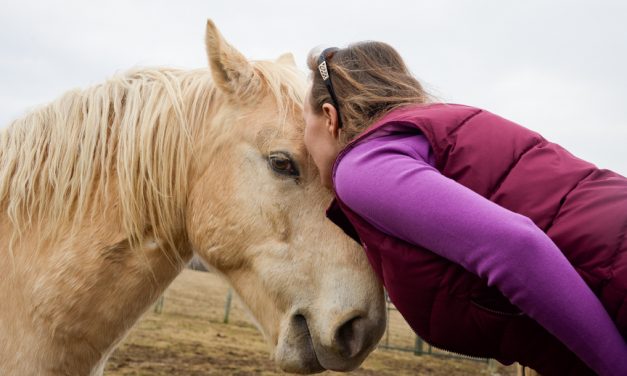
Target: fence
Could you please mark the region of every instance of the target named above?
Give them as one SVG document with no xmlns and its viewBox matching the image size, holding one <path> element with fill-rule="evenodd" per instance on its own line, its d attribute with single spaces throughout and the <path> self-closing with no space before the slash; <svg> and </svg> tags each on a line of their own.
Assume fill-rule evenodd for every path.
<svg viewBox="0 0 627 376">
<path fill-rule="evenodd" d="M 451 352 L 432 346 L 424 341 L 418 336 L 412 330 L 394 306 L 386 293 L 386 305 L 388 316 L 385 333 L 379 345 L 380 348 L 400 351 L 411 352 L 418 356 L 427 355 L 448 358 L 464 359 L 474 361 L 490 364 L 490 359 L 473 357 Z"/>
<path fill-rule="evenodd" d="M 388 317 L 386 325 L 386 330 L 379 344 L 379 348 L 385 350 L 392 350 L 412 353 L 417 356 L 421 356 L 425 355 L 437 357 L 463 359 L 487 364 L 489 369 L 494 366 L 494 362 L 490 359 L 471 357 L 451 352 L 431 346 L 415 334 L 398 311 L 391 302 L 386 293 L 386 305 Z M 213 321 L 221 320 L 224 323 L 229 323 L 231 313 L 232 297 L 232 291 L 225 282 L 216 277 L 212 282 L 201 286 L 204 288 L 210 288 L 210 295 L 217 298 L 213 303 L 207 306 L 203 310 L 207 319 Z M 154 305 L 154 309 L 155 313 L 161 313 L 164 309 L 164 296 L 161 296 Z M 168 296 L 168 302 L 172 299 L 171 304 L 173 305 L 169 310 L 177 310 L 174 308 L 180 301 L 178 296 Z M 221 310 L 219 303 L 225 295 L 224 306 L 224 311 Z M 199 262 L 196 268 L 193 264 L 191 269 L 202 270 L 198 265 L 202 266 Z M 193 285 L 192 279 L 185 281 Z M 241 317 L 233 319 L 240 321 Z M 202 285 L 194 285 L 199 287 Z"/>
<path fill-rule="evenodd" d="M 448 358 L 464 359 L 474 361 L 490 364 L 490 359 L 472 357 L 450 352 L 445 350 L 434 347 L 424 341 L 418 336 L 412 330 L 391 302 L 386 293 L 386 305 L 388 316 L 385 333 L 379 345 L 381 349 L 411 352 L 417 356 L 427 355 Z M 223 320 L 223 323 L 228 323 L 231 310 L 232 298 L 232 290 L 229 288 L 226 295 Z M 160 314 L 163 310 L 165 297 L 162 295 L 157 301 L 154 306 L 154 312 Z"/>
</svg>

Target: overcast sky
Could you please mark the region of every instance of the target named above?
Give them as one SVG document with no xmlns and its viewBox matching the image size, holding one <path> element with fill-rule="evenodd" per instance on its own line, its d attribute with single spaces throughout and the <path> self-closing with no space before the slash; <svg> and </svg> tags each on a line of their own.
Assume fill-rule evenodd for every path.
<svg viewBox="0 0 627 376">
<path fill-rule="evenodd" d="M 167 66 L 193 68 L 206 66 L 204 31 L 206 18 L 212 18 L 227 39 L 247 57 L 255 59 L 274 58 L 285 52 L 293 52 L 300 67 L 304 70 L 307 51 L 316 46 L 343 46 L 351 42 L 368 39 L 385 41 L 398 49 L 414 73 L 432 93 L 445 101 L 482 107 L 539 132 L 550 140 L 559 143 L 577 156 L 627 176 L 627 1 L 538 1 L 475 0 L 459 1 L 282 1 L 154 1 L 66 1 L 0 0 L 0 128 L 37 105 L 49 102 L 69 89 L 98 83 L 116 73 L 138 66 Z"/>
</svg>

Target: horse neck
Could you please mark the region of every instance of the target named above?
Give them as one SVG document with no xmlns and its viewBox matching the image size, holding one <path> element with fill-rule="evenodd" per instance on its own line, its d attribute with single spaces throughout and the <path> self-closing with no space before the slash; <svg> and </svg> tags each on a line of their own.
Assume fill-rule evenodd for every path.
<svg viewBox="0 0 627 376">
<path fill-rule="evenodd" d="M 140 248 L 134 249 L 117 223 L 106 215 L 112 210 L 104 209 L 102 216 L 87 225 L 72 239 L 63 239 L 38 246 L 35 233 L 25 234 L 14 250 L 15 258 L 12 266 L 6 257 L 0 258 L 0 273 L 12 277 L 0 280 L 0 295 L 12 303 L 10 309 L 3 310 L 0 331 L 7 335 L 8 343 L 0 343 L 0 364 L 5 364 L 15 374 L 37 374 L 42 370 L 54 369 L 65 370 L 67 374 L 88 374 L 103 361 L 128 330 L 180 272 L 191 256 L 191 252 L 179 253 L 179 261 L 173 261 L 159 245 L 158 240 L 148 234 Z M 17 352 L 25 359 L 30 359 L 30 364 L 21 364 L 10 355 Z M 2 220 L 1 232 L 7 228 L 8 221 Z M 8 237 L 0 236 L 3 241 L 2 248 L 6 248 L 4 242 Z M 0 365 L 0 371 L 7 369 Z"/>
</svg>

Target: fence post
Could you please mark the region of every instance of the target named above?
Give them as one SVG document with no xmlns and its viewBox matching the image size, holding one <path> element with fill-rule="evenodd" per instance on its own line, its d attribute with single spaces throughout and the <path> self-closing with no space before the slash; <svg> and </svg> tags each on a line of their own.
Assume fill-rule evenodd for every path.
<svg viewBox="0 0 627 376">
<path fill-rule="evenodd" d="M 161 295 L 155 304 L 154 308 L 154 312 L 158 314 L 162 313 L 164 304 L 164 295 Z"/>
<path fill-rule="evenodd" d="M 386 334 L 385 347 L 389 347 L 390 327 L 390 309 L 391 311 L 390 305 L 390 301 L 386 291 L 385 294 L 387 315 L 386 320 L 386 331 L 385 329 Z"/>
<path fill-rule="evenodd" d="M 423 340 L 418 336 L 416 336 L 415 343 L 414 351 L 414 355 L 416 355 L 418 356 L 423 354 Z"/>
<path fill-rule="evenodd" d="M 232 297 L 232 290 L 233 289 L 229 288 L 227 294 L 226 302 L 225 307 L 225 313 L 223 322 L 226 324 L 227 323 L 228 323 L 231 305 Z"/>
<path fill-rule="evenodd" d="M 488 375 L 492 375 L 495 374 L 496 365 L 494 360 L 490 358 L 490 359 L 487 360 L 487 369 Z"/>
</svg>

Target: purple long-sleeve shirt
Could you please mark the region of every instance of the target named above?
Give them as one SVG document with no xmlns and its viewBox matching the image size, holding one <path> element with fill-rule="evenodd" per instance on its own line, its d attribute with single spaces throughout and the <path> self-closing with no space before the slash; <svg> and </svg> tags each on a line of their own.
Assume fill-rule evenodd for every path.
<svg viewBox="0 0 627 376">
<path fill-rule="evenodd" d="M 338 164 L 334 172 L 335 191 L 344 203 L 379 230 L 413 244 L 419 245 L 462 266 L 469 271 L 487 280 L 488 284 L 497 287 L 509 300 L 560 340 L 600 375 L 627 375 L 627 345 L 603 306 L 550 238 L 528 218 L 503 208 L 441 174 L 434 166 L 434 160 L 427 140 L 414 129 L 397 127 L 376 132 L 349 151 Z"/>
</svg>

